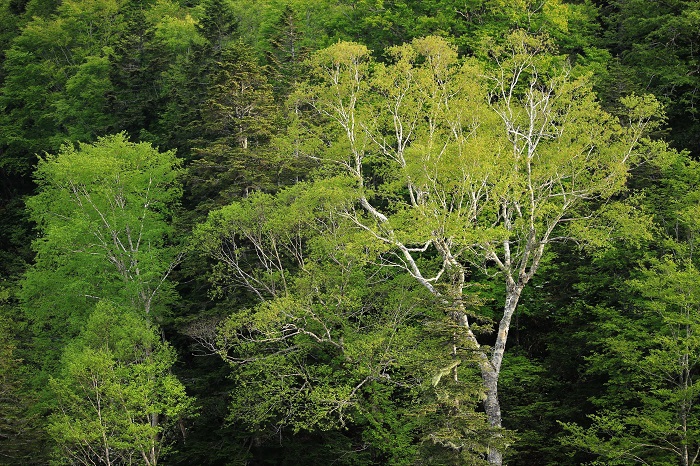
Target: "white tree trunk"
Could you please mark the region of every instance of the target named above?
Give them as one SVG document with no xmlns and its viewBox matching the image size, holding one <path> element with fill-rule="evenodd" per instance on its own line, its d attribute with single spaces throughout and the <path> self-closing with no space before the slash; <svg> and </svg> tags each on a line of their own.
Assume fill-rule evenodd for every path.
<svg viewBox="0 0 700 466">
<path fill-rule="evenodd" d="M 493 428 L 498 429 L 502 428 L 501 421 L 501 413 L 500 404 L 498 396 L 498 383 L 499 373 L 493 370 L 485 370 L 482 367 L 482 376 L 486 392 L 486 398 L 484 402 L 484 407 L 489 425 Z M 490 465 L 502 465 L 502 452 L 498 447 L 492 446 L 489 450 L 487 459 Z M 501 436 L 497 434 L 497 439 Z"/>
<path fill-rule="evenodd" d="M 486 397 L 484 401 L 484 408 L 489 425 L 496 430 L 502 428 L 502 420 L 500 404 L 498 393 L 498 382 L 512 317 L 517 307 L 524 283 L 519 283 L 507 286 L 503 317 L 499 323 L 498 331 L 492 355 L 489 362 L 484 361 L 481 365 L 482 378 L 486 392 Z M 501 466 L 503 462 L 502 450 L 495 446 L 490 448 L 487 459 L 489 464 L 495 466 Z M 494 438 L 498 440 L 502 437 L 497 433 Z"/>
</svg>

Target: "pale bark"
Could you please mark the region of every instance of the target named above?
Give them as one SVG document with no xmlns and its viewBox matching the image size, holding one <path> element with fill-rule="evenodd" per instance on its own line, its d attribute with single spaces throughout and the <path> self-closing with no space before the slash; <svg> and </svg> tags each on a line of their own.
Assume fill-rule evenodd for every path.
<svg viewBox="0 0 700 466">
<path fill-rule="evenodd" d="M 412 52 L 397 56 L 398 66 L 385 68 L 388 74 L 372 81 L 368 49 L 356 44 L 338 43 L 317 56 L 315 73 L 324 83 L 316 87 L 308 103 L 343 135 L 342 157 L 337 152 L 308 154 L 310 158 L 340 167 L 356 181 L 355 205 L 338 207 L 343 216 L 390 250 L 380 256 L 380 266 L 401 268 L 438 299 L 461 329 L 476 355 L 486 393 L 484 408 L 490 426 L 497 432 L 503 426 L 498 393 L 498 383 L 511 323 L 523 289 L 534 276 L 556 229 L 571 219 L 573 208 L 589 199 L 613 195 L 609 187 L 626 176 L 631 153 L 647 123 L 633 130 L 620 157 L 609 157 L 598 149 L 621 141 L 605 133 L 618 130 L 597 105 L 586 84 L 571 83 L 568 68 L 538 70 L 537 55 L 547 48 L 547 44 L 517 32 L 497 60 L 498 69 L 486 79 L 492 89 L 486 91 L 481 80 L 472 81 L 457 64 L 457 53 L 437 37 L 414 41 Z M 496 268 L 505 279 L 506 293 L 493 347 L 490 352 L 477 340 L 464 305 L 467 267 Z M 374 202 L 365 173 L 367 157 L 379 157 L 394 164 L 405 191 L 396 190 L 398 208 L 393 197 L 387 198 L 390 209 L 385 210 L 382 202 Z M 432 247 L 443 261 L 438 271 L 422 268 L 420 257 Z M 496 433 L 487 461 L 494 466 L 502 465 L 501 434 Z M 588 108 L 591 112 L 579 121 L 574 108 Z M 415 217 L 393 216 L 400 209 L 413 210 Z M 382 113 L 389 122 L 384 128 L 375 128 L 382 122 L 372 119 Z M 588 117 L 602 122 L 581 133 L 581 125 L 591 125 Z M 379 106 L 366 94 L 377 91 L 382 102 Z M 414 54 L 423 54 L 426 62 L 415 61 Z M 500 185 L 501 180 L 513 180 L 509 186 Z M 590 174 L 595 172 L 607 175 L 601 179 Z M 483 90 L 486 98 L 473 96 Z M 473 237 L 462 232 L 476 230 Z"/>
</svg>

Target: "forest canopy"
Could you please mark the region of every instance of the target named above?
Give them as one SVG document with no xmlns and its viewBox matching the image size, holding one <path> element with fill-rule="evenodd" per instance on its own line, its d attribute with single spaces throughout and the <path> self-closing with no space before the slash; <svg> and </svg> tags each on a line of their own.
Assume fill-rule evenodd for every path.
<svg viewBox="0 0 700 466">
<path fill-rule="evenodd" d="M 698 267 L 696 250 L 700 193 L 697 99 L 700 7 L 696 1 L 496 0 L 365 1 L 133 0 L 11 0 L 0 8 L 0 464 L 170 465 L 369 465 L 696 464 L 700 456 Z"/>
</svg>

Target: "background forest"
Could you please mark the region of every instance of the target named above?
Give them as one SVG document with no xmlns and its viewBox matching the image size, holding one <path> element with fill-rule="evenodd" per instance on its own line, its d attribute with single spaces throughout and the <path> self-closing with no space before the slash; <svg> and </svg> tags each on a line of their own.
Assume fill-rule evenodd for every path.
<svg viewBox="0 0 700 466">
<path fill-rule="evenodd" d="M 694 253 L 700 238 L 700 3 L 694 0 L 278 0 L 0 0 L 0 465 L 174 465 L 548 465 L 611 464 L 694 465 L 700 456 L 700 264 Z"/>
</svg>

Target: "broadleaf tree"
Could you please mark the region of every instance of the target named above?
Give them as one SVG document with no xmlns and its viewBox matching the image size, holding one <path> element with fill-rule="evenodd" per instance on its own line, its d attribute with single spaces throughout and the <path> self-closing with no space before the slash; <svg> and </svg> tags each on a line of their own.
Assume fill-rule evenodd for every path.
<svg viewBox="0 0 700 466">
<path fill-rule="evenodd" d="M 698 367 L 700 363 L 700 348 L 698 311 L 699 275 L 696 255 L 698 224 L 698 164 L 685 153 L 670 152 L 669 162 L 651 172 L 664 175 L 644 187 L 644 208 L 653 213 L 655 235 L 636 247 L 645 251 L 633 260 L 630 275 L 617 276 L 618 304 L 600 303 L 592 309 L 593 318 L 598 320 L 596 332 L 589 333 L 590 354 L 586 359 L 588 375 L 605 379 L 605 390 L 598 391 L 590 401 L 598 409 L 584 421 L 564 423 L 564 444 L 592 454 L 607 464 L 680 464 L 686 466 L 697 464 L 700 454 L 700 414 L 698 410 Z M 624 255 L 625 259 L 636 256 L 622 245 L 617 245 L 601 259 L 612 263 L 614 255 Z"/>
<path fill-rule="evenodd" d="M 193 400 L 186 395 L 184 387 L 170 371 L 175 361 L 174 349 L 161 340 L 157 329 L 132 309 L 121 309 L 106 302 L 100 302 L 88 320 L 80 335 L 66 349 L 63 355 L 60 374 L 50 380 L 49 386 L 55 405 L 49 420 L 48 431 L 57 444 L 58 465 L 67 458 L 72 464 L 102 464 L 106 465 L 135 464 L 155 466 L 173 439 L 177 424 L 183 417 L 192 414 Z"/>
<path fill-rule="evenodd" d="M 303 182 L 274 196 L 260 193 L 211 213 L 207 222 L 196 229 L 196 247 L 217 261 L 212 276 L 216 294 L 234 302 L 249 303 L 251 297 L 260 303 L 237 309 L 217 327 L 205 320 L 193 324 L 189 332 L 205 349 L 219 354 L 232 365 L 237 386 L 232 397 L 231 421 L 258 433 L 281 431 L 323 431 L 331 429 L 361 429 L 369 450 L 392 464 L 410 464 L 430 458 L 443 464 L 482 464 L 492 430 L 477 408 L 484 390 L 467 362 L 474 358 L 470 351 L 458 350 L 464 364 L 458 364 L 453 353 L 444 351 L 444 330 L 455 326 L 431 306 L 434 298 L 410 278 L 392 269 L 374 270 L 374 254 L 366 254 L 367 235 L 333 209 L 345 201 L 347 179 L 329 179 L 315 184 L 312 190 Z M 451 376 L 458 365 L 461 378 Z"/>
<path fill-rule="evenodd" d="M 65 342 L 77 335 L 97 302 L 102 300 L 133 308 L 152 323 L 157 323 L 174 296 L 173 285 L 167 278 L 178 261 L 179 253 L 169 244 L 170 222 L 174 207 L 181 195 L 180 176 L 180 163 L 172 151 L 161 153 L 146 143 L 135 144 L 128 142 L 124 133 L 102 138 L 93 144 L 65 145 L 58 154 L 45 156 L 39 163 L 35 175 L 39 188 L 38 194 L 26 200 L 31 216 L 38 226 L 41 235 L 32 243 L 37 255 L 34 264 L 28 270 L 22 283 L 21 296 L 24 312 L 36 330 L 37 345 L 46 350 L 42 357 L 48 364 Z"/>
<path fill-rule="evenodd" d="M 122 133 L 101 138 L 93 144 L 65 145 L 58 154 L 48 154 L 40 160 L 35 173 L 39 193 L 27 200 L 27 205 L 41 235 L 32 243 L 37 256 L 22 281 L 20 295 L 22 309 L 34 332 L 33 350 L 27 362 L 38 367 L 36 385 L 49 398 L 59 401 L 59 405 L 43 404 L 54 413 L 48 431 L 63 449 L 60 458 L 71 458 L 81 464 L 120 462 L 113 455 L 137 454 L 145 464 L 156 464 L 161 450 L 163 431 L 174 417 L 188 413 L 190 403 L 177 379 L 168 374 L 175 358 L 172 352 L 159 338 L 158 327 L 174 298 L 174 286 L 168 279 L 180 256 L 171 241 L 173 210 L 181 197 L 180 164 L 173 151 L 160 152 L 147 143 L 130 143 Z M 111 418 L 100 419 L 101 411 L 95 412 L 96 396 L 111 401 L 105 407 Z M 102 439 L 93 438 L 100 431 Z"/>
<path fill-rule="evenodd" d="M 564 444 L 592 453 L 608 464 L 678 464 L 689 466 L 696 464 L 700 455 L 700 418 L 697 405 L 698 392 L 697 375 L 700 351 L 697 314 L 698 270 L 691 264 L 678 264 L 666 258 L 628 284 L 641 295 L 635 307 L 635 317 L 613 314 L 602 346 L 591 359 L 592 365 L 601 371 L 601 361 L 607 361 L 607 366 L 615 365 L 617 371 L 611 375 L 606 395 L 599 397 L 597 404 L 600 408 L 596 413 L 589 415 L 589 425 L 585 427 L 572 423 L 564 424 L 567 435 L 561 440 Z M 615 331 L 612 326 L 625 326 Z"/>
<path fill-rule="evenodd" d="M 486 392 L 484 407 L 492 428 L 501 428 L 502 420 L 498 394 L 498 381 L 511 323 L 523 289 L 535 275 L 549 243 L 583 235 L 585 223 L 595 217 L 595 207 L 623 190 L 631 167 L 655 153 L 656 146 L 644 138 L 659 112 L 659 104 L 651 97 L 628 97 L 623 103 L 629 112 L 622 121 L 601 110 L 586 76 L 575 72 L 564 59 L 553 54 L 546 38 L 515 31 L 506 44 L 492 49 L 490 64 L 458 59 L 455 49 L 442 39 L 430 37 L 387 50 L 388 65 L 375 64 L 365 46 L 342 42 L 321 51 L 312 58 L 312 82 L 297 97 L 311 109 L 298 124 L 306 130 L 305 155 L 318 161 L 330 172 L 348 177 L 348 198 L 357 202 L 340 206 L 338 211 L 357 227 L 366 231 L 378 250 L 377 265 L 404 270 L 436 297 L 479 357 L 478 364 Z M 478 336 L 470 303 L 470 276 L 476 269 L 502 277 L 504 291 L 494 336 Z M 502 464 L 502 448 L 494 447 L 487 453 L 490 464 Z M 423 265 L 427 256 L 439 257 L 438 267 Z"/>
</svg>

